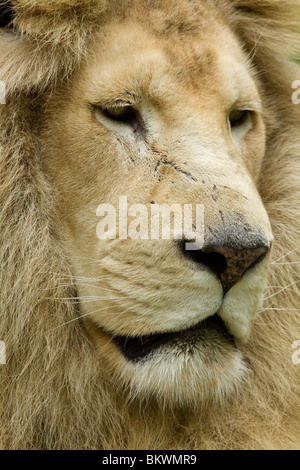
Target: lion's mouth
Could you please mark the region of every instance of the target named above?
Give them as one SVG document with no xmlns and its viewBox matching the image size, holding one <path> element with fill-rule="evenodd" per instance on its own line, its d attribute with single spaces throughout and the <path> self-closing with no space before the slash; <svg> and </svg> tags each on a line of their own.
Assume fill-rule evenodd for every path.
<svg viewBox="0 0 300 470">
<path fill-rule="evenodd" d="M 156 350 L 167 345 L 175 345 L 185 351 L 192 353 L 197 344 L 201 341 L 203 347 L 211 347 L 212 343 L 220 343 L 225 341 L 235 347 L 234 337 L 229 333 L 221 318 L 217 314 L 209 318 L 188 329 L 172 332 L 132 337 L 128 336 L 113 336 L 113 340 L 126 358 L 131 361 L 138 361 L 152 356 Z"/>
</svg>

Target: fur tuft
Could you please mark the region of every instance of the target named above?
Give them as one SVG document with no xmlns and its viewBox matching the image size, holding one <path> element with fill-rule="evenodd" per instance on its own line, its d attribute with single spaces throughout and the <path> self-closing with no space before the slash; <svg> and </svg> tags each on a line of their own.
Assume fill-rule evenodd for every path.
<svg viewBox="0 0 300 470">
<path fill-rule="evenodd" d="M 54 0 L 45 1 L 29 0 L 16 0 L 14 1 L 2 1 L 0 5 L 4 21 L 11 28 L 3 30 L 0 34 L 1 57 L 0 59 L 1 77 L 7 84 L 7 94 L 35 89 L 42 90 L 48 87 L 51 82 L 58 80 L 60 76 L 66 78 L 86 53 L 88 42 L 92 40 L 93 33 L 100 25 L 108 5 L 105 0 L 64 0 L 60 1 Z M 13 55 L 14 61 L 9 60 Z"/>
</svg>

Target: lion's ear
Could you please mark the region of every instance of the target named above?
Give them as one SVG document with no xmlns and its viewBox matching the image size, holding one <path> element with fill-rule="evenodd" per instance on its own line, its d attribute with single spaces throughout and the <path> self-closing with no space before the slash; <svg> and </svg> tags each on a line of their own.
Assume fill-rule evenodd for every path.
<svg viewBox="0 0 300 470">
<path fill-rule="evenodd" d="M 34 88 L 43 89 L 51 82 L 56 83 L 59 75 L 63 74 L 65 76 L 70 73 L 85 53 L 88 40 L 103 21 L 103 15 L 108 5 L 108 0 L 0 0 L 0 17 L 1 21 L 0 36 L 0 79 L 6 82 L 8 93 L 18 91 L 28 91 Z"/>
</svg>

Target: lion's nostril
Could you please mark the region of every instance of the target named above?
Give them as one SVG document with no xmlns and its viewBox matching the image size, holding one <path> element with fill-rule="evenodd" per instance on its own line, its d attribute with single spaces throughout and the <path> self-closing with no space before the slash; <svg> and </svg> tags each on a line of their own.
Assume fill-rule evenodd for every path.
<svg viewBox="0 0 300 470">
<path fill-rule="evenodd" d="M 185 249 L 185 243 L 183 246 L 183 250 L 185 257 L 202 266 L 206 266 L 207 267 L 220 278 L 225 294 L 240 280 L 243 275 L 249 268 L 253 267 L 264 258 L 269 249 L 267 246 L 263 246 L 250 248 L 236 248 L 228 246 L 205 246 L 200 250 L 194 250 L 190 251 Z"/>
<path fill-rule="evenodd" d="M 201 250 L 186 250 L 183 244 L 183 251 L 186 257 L 192 261 L 202 266 L 206 266 L 219 277 L 226 271 L 227 265 L 225 256 L 220 253 L 215 252 L 207 253 Z"/>
</svg>

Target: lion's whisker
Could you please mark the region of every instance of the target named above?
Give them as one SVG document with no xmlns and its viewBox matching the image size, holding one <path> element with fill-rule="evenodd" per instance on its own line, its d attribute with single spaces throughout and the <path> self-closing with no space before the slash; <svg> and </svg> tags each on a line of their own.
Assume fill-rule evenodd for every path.
<svg viewBox="0 0 300 470">
<path fill-rule="evenodd" d="M 100 280 L 105 277 L 109 276 L 110 275 L 106 275 L 99 277 L 91 277 L 79 276 L 68 274 L 59 273 L 55 272 L 51 272 L 50 274 L 53 274 L 58 276 L 62 278 L 76 280 L 92 280 L 92 281 L 96 280 Z"/>
<path fill-rule="evenodd" d="M 95 311 L 86 313 L 86 314 L 81 315 L 73 319 L 58 326 L 54 328 L 47 331 L 47 333 L 51 332 L 57 329 L 72 323 L 76 321 L 80 320 L 85 317 L 88 316 L 89 316 L 95 313 L 99 313 L 112 307 L 109 307 L 111 306 L 107 307 L 106 307 L 100 310 Z"/>
<path fill-rule="evenodd" d="M 270 264 L 277 264 L 277 262 L 282 260 L 283 259 L 287 256 L 295 252 L 296 251 L 300 250 L 300 247 L 298 247 L 288 252 L 276 260 L 275 260 Z"/>
<path fill-rule="evenodd" d="M 300 309 L 288 308 L 279 308 L 273 307 L 271 308 L 265 308 L 259 311 L 258 313 L 259 313 L 270 310 L 281 311 L 300 311 Z"/>
<path fill-rule="evenodd" d="M 300 261 L 296 262 L 292 262 L 280 263 L 276 262 L 278 263 L 273 263 L 271 264 L 275 264 L 279 266 L 280 265 L 295 265 L 300 264 Z"/>
<path fill-rule="evenodd" d="M 62 298 L 64 297 L 58 298 L 45 298 L 42 300 L 51 300 L 64 302 L 68 302 L 72 301 L 76 303 L 79 301 L 82 303 L 86 303 L 95 301 L 108 300 L 119 299 L 123 299 L 123 297 L 109 297 L 109 298 L 102 296 L 101 297 L 99 296 L 91 297 L 86 296 L 82 297 L 78 297 Z"/>
<path fill-rule="evenodd" d="M 279 287 L 279 289 L 283 287 L 284 286 L 276 285 L 274 286 L 267 286 L 266 285 L 265 290 L 268 289 L 272 289 L 270 288 L 274 289 L 274 288 L 278 289 Z"/>
<path fill-rule="evenodd" d="M 264 301 L 269 299 L 288 289 L 290 287 L 298 283 L 299 281 L 300 283 L 300 279 L 298 279 L 298 280 L 284 287 L 275 293 L 265 298 Z"/>
<path fill-rule="evenodd" d="M 47 334 L 48 333 L 71 323 L 79 320 L 87 316 L 93 315 L 99 313 L 100 313 L 111 308 L 110 306 L 107 307 L 95 310 L 79 316 L 54 328 L 50 330 L 47 331 Z M 128 307 L 127 309 L 121 312 L 120 315 L 122 315 L 128 311 L 129 309 Z M 109 342 L 109 343 L 111 342 L 113 338 L 111 338 Z M 110 299 L 106 299 L 104 300 L 108 300 Z"/>
</svg>

